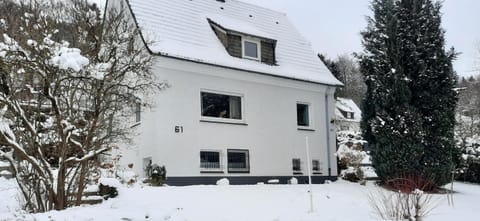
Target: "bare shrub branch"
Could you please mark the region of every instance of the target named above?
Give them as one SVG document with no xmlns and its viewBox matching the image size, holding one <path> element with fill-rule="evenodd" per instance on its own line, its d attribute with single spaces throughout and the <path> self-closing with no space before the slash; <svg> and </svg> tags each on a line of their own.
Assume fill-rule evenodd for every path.
<svg viewBox="0 0 480 221">
<path fill-rule="evenodd" d="M 85 0 L 53 1 L 5 1 L 0 2 L 0 107 L 3 111 L 0 115 L 0 156 L 4 156 L 12 163 L 25 203 L 25 208 L 32 212 L 42 212 L 54 209 L 60 210 L 72 205 L 79 205 L 91 173 L 98 165 L 98 157 L 121 142 L 128 142 L 131 135 L 133 106 L 140 101 L 146 106 L 150 104 L 142 98 L 168 87 L 165 83 L 158 80 L 152 72 L 152 56 L 147 52 L 139 41 L 139 30 L 125 18 L 125 12 L 121 10 L 112 10 L 108 12 L 103 25 L 100 10 Z M 3 151 L 6 147 L 11 151 Z"/>
</svg>

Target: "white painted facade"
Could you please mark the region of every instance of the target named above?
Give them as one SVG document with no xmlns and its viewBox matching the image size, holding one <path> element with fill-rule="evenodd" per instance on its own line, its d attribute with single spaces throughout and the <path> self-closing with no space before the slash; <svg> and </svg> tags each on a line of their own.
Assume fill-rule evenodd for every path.
<svg viewBox="0 0 480 221">
<path fill-rule="evenodd" d="M 156 57 L 155 73 L 162 79 L 167 79 L 171 87 L 154 96 L 155 103 L 152 109 L 143 111 L 141 124 L 137 126 L 139 134 L 135 139 L 137 148 L 130 152 L 124 152 L 123 164 L 133 163 L 137 173 L 142 174 L 142 159 L 151 157 L 153 163 L 166 166 L 168 177 L 218 176 L 292 176 L 292 158 L 301 158 L 303 174 L 307 176 L 305 137 L 309 136 L 310 154 L 312 160 L 319 160 L 321 164 L 321 174 L 327 177 L 329 165 L 332 176 L 336 176 L 335 139 L 335 130 L 333 122 L 334 104 L 333 92 L 335 88 L 317 84 L 304 82 L 217 67 L 169 58 Z M 201 91 L 209 91 L 242 96 L 242 124 L 230 124 L 203 122 L 206 118 L 201 116 Z M 249 149 L 250 173 L 229 174 L 226 165 L 226 157 L 227 149 Z M 202 173 L 200 166 L 200 150 L 220 150 L 223 173 L 215 174 Z M 297 125 L 296 106 L 297 102 L 310 104 L 310 113 L 311 127 L 305 130 Z M 183 133 L 175 133 L 175 126 L 183 126 Z M 217 119 L 221 122 L 232 121 Z M 324 103 L 327 95 L 328 104 Z"/>
<path fill-rule="evenodd" d="M 136 134 L 133 145 L 121 145 L 120 165 L 133 164 L 133 170 L 138 174 L 145 176 L 144 168 L 151 158 L 152 164 L 165 165 L 167 172 L 167 180 L 173 178 L 242 177 L 266 177 L 271 178 L 282 177 L 283 181 L 288 177 L 304 177 L 308 175 L 307 168 L 306 137 L 308 136 L 311 160 L 319 161 L 320 166 L 313 176 L 318 177 L 337 177 L 336 158 L 335 100 L 333 95 L 336 87 L 340 84 L 311 51 L 305 52 L 304 59 L 296 52 L 294 57 L 283 52 L 306 50 L 306 44 L 295 44 L 297 48 L 286 48 L 286 41 L 278 41 L 277 50 L 278 65 L 273 66 L 254 61 L 230 57 L 222 48 L 212 47 L 221 51 L 208 51 L 212 55 L 219 56 L 219 64 L 196 56 L 202 49 L 194 51 L 174 50 L 186 54 L 172 55 L 169 51 L 174 44 L 166 46 L 166 52 L 156 45 L 146 45 L 150 52 L 156 55 L 153 70 L 159 80 L 168 82 L 170 87 L 160 93 L 149 96 L 153 103 L 153 108 L 149 109 L 143 108 L 141 114 L 141 122 L 135 126 Z M 202 117 L 201 92 L 210 92 L 241 97 L 241 120 Z M 248 150 L 249 171 L 244 173 L 229 173 L 227 162 L 227 153 L 229 149 Z M 213 171 L 200 168 L 200 151 L 220 151 L 220 169 Z M 279 21 L 283 28 L 294 30 L 285 38 L 297 41 L 305 41 L 296 32 L 283 14 L 247 5 L 252 10 L 258 10 L 266 15 L 279 17 L 275 21 Z M 302 127 L 297 125 L 297 103 L 308 104 L 310 127 Z M 204 7 L 220 10 L 214 4 L 225 5 L 213 0 L 200 0 L 205 3 Z M 158 3 L 183 7 L 191 2 L 174 2 L 163 0 Z M 238 1 L 227 1 L 226 7 L 245 7 L 245 3 Z M 292 159 L 301 159 L 301 171 L 293 171 Z M 107 7 L 120 7 L 119 1 L 108 0 Z M 154 12 L 140 18 L 146 25 Z M 216 44 L 220 44 L 212 30 L 205 29 L 213 36 Z M 135 0 L 134 11 L 136 7 L 146 7 L 139 1 Z M 163 37 L 170 32 L 171 36 L 178 36 L 171 31 L 157 35 Z M 300 66 L 288 61 L 290 59 L 307 66 Z M 135 25 L 134 17 L 127 15 Z M 152 31 L 144 31 L 144 35 Z M 277 39 L 284 39 L 277 35 Z"/>
</svg>

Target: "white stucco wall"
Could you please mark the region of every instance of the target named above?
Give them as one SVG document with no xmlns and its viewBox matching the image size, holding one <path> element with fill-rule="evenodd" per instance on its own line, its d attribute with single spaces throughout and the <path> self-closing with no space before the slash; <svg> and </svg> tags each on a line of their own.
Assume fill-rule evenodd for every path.
<svg viewBox="0 0 480 221">
<path fill-rule="evenodd" d="M 156 57 L 154 72 L 160 80 L 165 80 L 172 86 L 159 94 L 152 95 L 154 105 L 152 109 L 142 111 L 142 123 L 137 127 L 139 134 L 135 139 L 136 147 L 124 152 L 122 160 L 123 164 L 134 163 L 136 172 L 141 173 L 142 159 L 150 156 L 154 163 L 166 166 L 168 176 L 292 176 L 292 158 L 301 158 L 302 168 L 306 176 L 306 162 L 305 137 L 309 136 L 311 159 L 320 160 L 323 175 L 328 175 L 327 124 L 330 128 L 330 159 L 331 175 L 336 175 L 335 146 L 335 130 L 332 118 L 334 107 L 333 88 L 328 89 L 328 104 L 330 116 L 326 117 L 325 97 L 328 87 L 322 85 L 239 71 L 162 57 Z M 206 90 L 238 94 L 243 96 L 244 125 L 236 125 L 202 122 L 200 92 Z M 226 167 L 227 157 L 227 149 L 249 149 L 250 173 L 244 174 L 229 174 Z M 220 150 L 225 174 L 205 174 L 200 172 L 200 150 Z M 298 131 L 296 107 L 296 102 L 305 102 L 310 104 L 311 131 Z M 184 133 L 175 133 L 174 126 L 182 126 Z"/>
</svg>

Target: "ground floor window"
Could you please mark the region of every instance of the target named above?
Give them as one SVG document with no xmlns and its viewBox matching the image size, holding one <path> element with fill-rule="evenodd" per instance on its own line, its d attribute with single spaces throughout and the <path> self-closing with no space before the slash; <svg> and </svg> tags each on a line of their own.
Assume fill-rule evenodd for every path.
<svg viewBox="0 0 480 221">
<path fill-rule="evenodd" d="M 292 170 L 295 172 L 301 172 L 301 160 L 299 158 L 295 158 L 293 159 L 292 160 Z"/>
<path fill-rule="evenodd" d="M 318 160 L 312 160 L 312 169 L 315 173 L 316 172 L 320 171 L 320 161 Z"/>
<path fill-rule="evenodd" d="M 221 168 L 220 159 L 220 152 L 218 151 L 201 151 L 200 154 L 200 167 L 203 169 L 219 169 Z"/>
<path fill-rule="evenodd" d="M 228 172 L 233 172 L 233 173 L 237 172 L 240 173 L 248 173 L 249 171 L 249 151 L 247 150 L 228 150 L 227 159 L 228 157 Z"/>
</svg>

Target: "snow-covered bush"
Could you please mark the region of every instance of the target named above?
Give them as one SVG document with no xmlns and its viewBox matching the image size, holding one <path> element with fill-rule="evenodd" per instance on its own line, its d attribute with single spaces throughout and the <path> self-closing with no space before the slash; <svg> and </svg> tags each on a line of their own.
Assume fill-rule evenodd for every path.
<svg viewBox="0 0 480 221">
<path fill-rule="evenodd" d="M 223 179 L 219 179 L 216 183 L 216 185 L 223 186 L 228 186 L 230 183 L 228 179 L 226 178 L 221 178 Z"/>
<path fill-rule="evenodd" d="M 151 165 L 147 166 L 147 174 L 148 178 L 145 182 L 150 184 L 153 186 L 162 186 L 165 182 L 166 178 L 166 174 L 167 172 L 165 166 L 160 166 L 156 164 Z"/>
<path fill-rule="evenodd" d="M 138 176 L 139 175 L 129 169 L 122 169 L 117 172 L 117 176 L 120 180 L 123 183 L 129 185 L 127 186 L 132 186 L 133 184 L 137 182 Z"/>
<path fill-rule="evenodd" d="M 423 176 L 415 175 L 406 175 L 402 177 L 390 180 L 388 182 L 390 186 L 394 191 L 383 189 L 378 189 L 369 193 L 369 200 L 373 210 L 382 220 L 399 220 L 420 221 L 432 212 L 439 204 L 438 200 L 434 199 L 432 194 L 429 194 L 424 191 L 429 190 L 436 185 L 432 180 L 425 180 Z"/>
<path fill-rule="evenodd" d="M 105 155 L 100 158 L 101 163 L 100 166 L 100 172 L 99 177 L 106 177 L 115 178 L 119 179 L 121 183 L 126 185 L 131 186 L 136 183 L 139 176 L 133 170 L 134 163 L 127 164 L 127 167 L 120 165 L 120 160 L 122 157 L 122 153 L 120 149 L 115 147 L 110 151 L 111 155 Z"/>
<path fill-rule="evenodd" d="M 345 131 L 341 131 L 337 133 L 337 138 L 339 142 L 339 146 L 336 154 L 338 159 L 340 172 L 340 176 L 344 179 L 352 182 L 356 182 L 364 179 L 363 172 L 360 167 L 363 160 L 367 157 L 367 153 L 363 150 L 363 146 L 366 142 L 362 138 L 361 136 L 353 132 Z"/>
<path fill-rule="evenodd" d="M 100 178 L 99 181 L 99 193 L 104 199 L 113 198 L 117 196 L 118 194 L 118 190 L 121 186 L 121 184 L 118 179 L 114 178 Z"/>
<path fill-rule="evenodd" d="M 340 175 L 342 178 L 343 179 L 352 182 L 356 182 L 360 181 L 364 179 L 364 174 L 361 168 L 359 167 L 348 167 L 347 169 L 343 170 L 342 171 Z"/>
<path fill-rule="evenodd" d="M 474 136 L 466 138 L 463 142 L 459 142 L 458 146 L 459 145 L 462 150 L 462 160 L 459 168 L 457 171 L 457 180 L 472 182 L 476 183 L 480 183 L 480 135 L 474 135 Z"/>
<path fill-rule="evenodd" d="M 267 184 L 278 184 L 281 182 L 277 179 L 269 179 L 268 181 L 267 179 Z"/>
<path fill-rule="evenodd" d="M 294 177 L 293 177 L 289 179 L 288 183 L 294 185 L 298 184 L 298 179 Z"/>
</svg>

